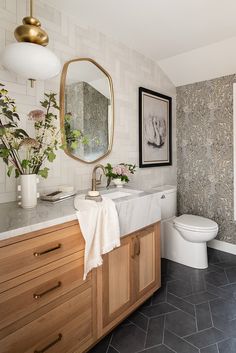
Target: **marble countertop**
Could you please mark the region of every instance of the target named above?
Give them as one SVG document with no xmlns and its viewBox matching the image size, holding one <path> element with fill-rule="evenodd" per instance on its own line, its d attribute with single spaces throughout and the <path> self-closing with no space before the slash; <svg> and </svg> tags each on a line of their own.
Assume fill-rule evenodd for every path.
<svg viewBox="0 0 236 353">
<path fill-rule="evenodd" d="M 22 208 L 15 202 L 6 203 L 0 204 L 0 240 L 8 239 L 9 238 L 56 225 L 75 220 L 77 219 L 76 212 L 74 205 L 74 197 L 54 204 L 52 203 L 38 200 L 38 204 L 35 208 L 27 210 Z M 123 214 L 129 209 L 133 208 L 133 215 L 135 212 L 135 205 L 138 204 L 134 201 L 141 198 L 145 205 L 146 196 L 157 194 L 157 191 L 143 191 L 139 193 L 133 193 L 129 196 L 113 200 L 116 204 L 118 212 Z M 133 217 L 133 230 L 140 229 L 143 225 L 142 220 L 145 221 L 144 213 L 142 216 Z M 130 218 L 128 223 L 122 223 L 121 230 L 122 235 L 127 234 L 127 225 L 131 222 Z M 106 189 L 101 190 L 101 194 L 105 194 L 110 191 L 111 192 L 116 190 L 112 188 L 108 192 Z M 149 218 L 149 223 L 152 220 L 147 212 L 146 216 Z M 134 200 L 133 205 L 128 204 L 130 200 Z M 77 194 L 83 194 L 87 191 L 82 191 Z M 144 206 L 144 210 L 148 210 Z M 122 203 L 122 209 L 120 206 Z M 132 188 L 130 188 L 131 192 Z"/>
</svg>

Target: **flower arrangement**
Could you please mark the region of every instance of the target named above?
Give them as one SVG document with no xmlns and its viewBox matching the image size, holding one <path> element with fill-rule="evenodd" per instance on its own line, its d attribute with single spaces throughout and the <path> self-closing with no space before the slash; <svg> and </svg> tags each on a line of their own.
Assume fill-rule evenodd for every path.
<svg viewBox="0 0 236 353">
<path fill-rule="evenodd" d="M 108 179 L 107 187 L 108 185 L 109 187 L 111 180 L 116 179 L 120 179 L 120 180 L 125 182 L 129 182 L 129 177 L 130 175 L 135 173 L 136 167 L 136 165 L 121 163 L 115 166 L 113 166 L 109 163 L 107 163 L 107 165 L 105 167 L 106 174 L 105 174 Z"/>
<path fill-rule="evenodd" d="M 56 96 L 54 93 L 46 94 L 44 100 L 40 102 L 43 109 L 35 110 L 31 111 L 28 115 L 29 120 L 33 121 L 35 133 L 35 137 L 30 137 L 27 132 L 18 126 L 20 119 L 16 111 L 15 101 L 8 96 L 8 92 L 4 87 L 4 85 L 0 84 L 0 156 L 6 164 L 8 168 L 7 176 L 10 176 L 14 170 L 15 176 L 16 177 L 27 174 L 35 174 L 40 175 L 47 179 L 49 167 L 41 168 L 45 160 L 52 162 L 56 157 L 55 151 L 60 147 L 59 144 L 58 133 L 56 125 L 57 115 L 50 110 L 59 110 L 56 100 Z"/>
</svg>

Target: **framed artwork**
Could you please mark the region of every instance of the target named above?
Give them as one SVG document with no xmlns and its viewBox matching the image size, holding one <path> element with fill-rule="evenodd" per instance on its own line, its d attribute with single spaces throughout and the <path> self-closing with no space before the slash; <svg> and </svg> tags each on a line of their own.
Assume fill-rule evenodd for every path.
<svg viewBox="0 0 236 353">
<path fill-rule="evenodd" d="M 172 129 L 171 125 L 172 119 L 172 98 L 170 97 L 142 87 L 139 87 L 139 167 L 142 168 L 148 167 L 167 166 L 172 164 Z"/>
</svg>

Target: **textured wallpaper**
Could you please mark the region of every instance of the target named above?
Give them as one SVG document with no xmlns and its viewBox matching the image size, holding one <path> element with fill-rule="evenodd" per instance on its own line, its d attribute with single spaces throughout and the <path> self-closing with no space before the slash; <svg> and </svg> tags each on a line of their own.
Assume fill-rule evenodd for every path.
<svg viewBox="0 0 236 353">
<path fill-rule="evenodd" d="M 219 232 L 217 238 L 232 243 L 236 243 L 236 224 L 233 220 L 233 84 L 236 80 L 236 75 L 232 75 L 211 80 L 188 85 L 177 88 L 177 161 L 178 169 L 177 173 L 178 193 L 178 214 L 189 213 L 208 217 L 216 221 L 219 225 Z"/>
</svg>

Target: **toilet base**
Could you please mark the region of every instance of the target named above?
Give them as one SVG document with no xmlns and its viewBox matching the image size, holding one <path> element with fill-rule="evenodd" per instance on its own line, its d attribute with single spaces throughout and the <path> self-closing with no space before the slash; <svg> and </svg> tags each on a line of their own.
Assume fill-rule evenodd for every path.
<svg viewBox="0 0 236 353">
<path fill-rule="evenodd" d="M 161 247 L 162 257 L 187 266 L 194 268 L 200 269 L 204 269 L 208 267 L 207 246 L 206 242 L 198 243 L 189 242 L 182 237 L 178 231 L 174 228 L 173 221 L 174 218 L 162 221 L 161 224 Z"/>
</svg>

